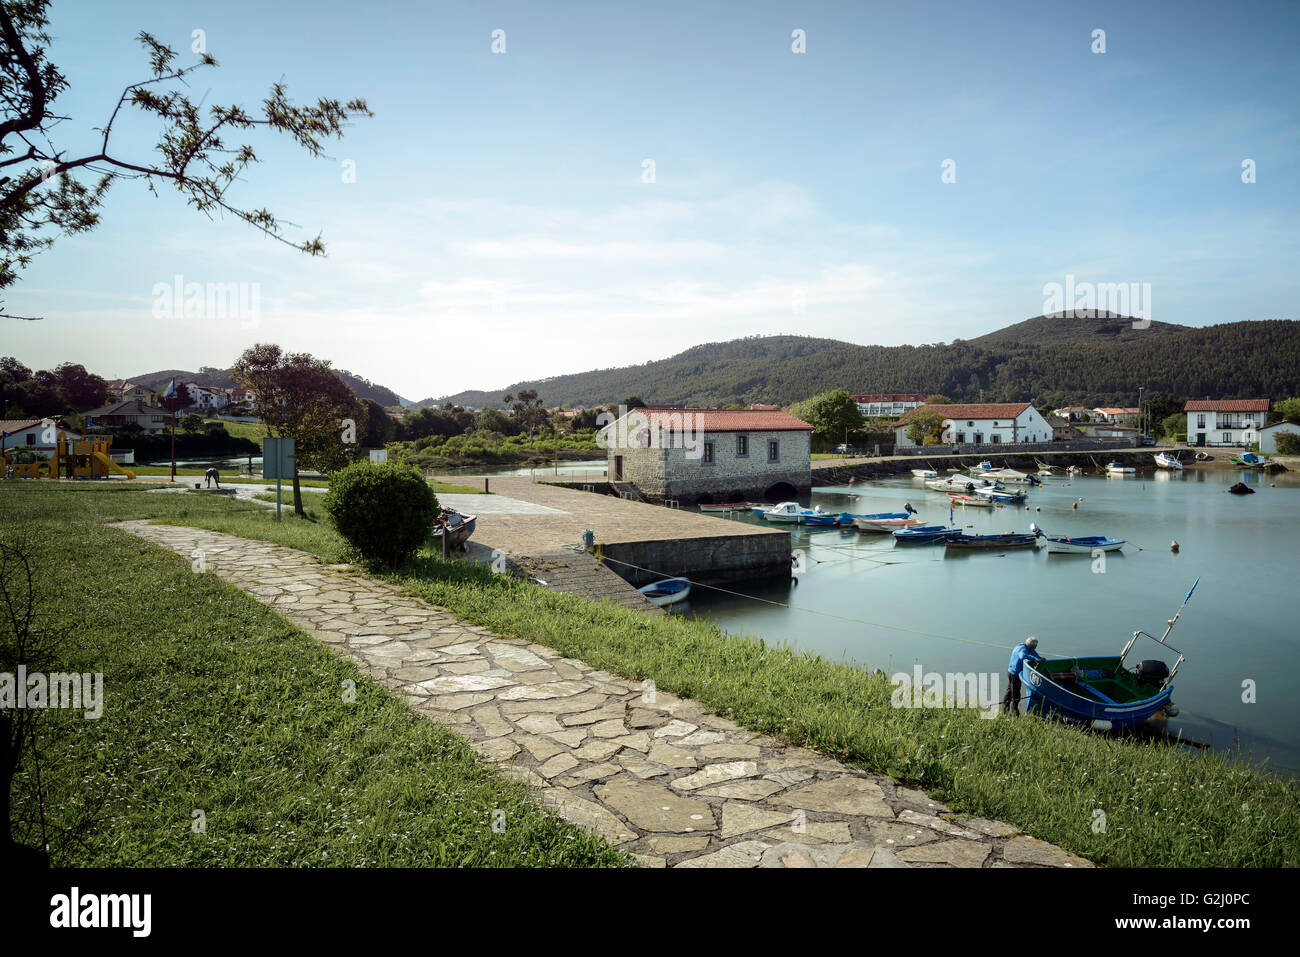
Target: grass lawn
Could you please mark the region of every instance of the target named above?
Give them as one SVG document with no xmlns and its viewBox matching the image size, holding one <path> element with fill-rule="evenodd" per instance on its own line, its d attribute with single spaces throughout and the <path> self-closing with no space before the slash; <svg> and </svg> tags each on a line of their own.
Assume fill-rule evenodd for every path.
<svg viewBox="0 0 1300 957">
<path fill-rule="evenodd" d="M 969 710 L 918 710 L 890 708 L 891 684 L 867 671 L 743 636 L 729 636 L 709 623 L 666 616 L 660 618 L 556 593 L 467 564 L 424 553 L 410 569 L 386 576 L 410 591 L 504 635 L 532 640 L 631 680 L 652 679 L 658 688 L 702 701 L 746 727 L 798 743 L 926 789 L 959 810 L 1000 819 L 1100 863 L 1118 866 L 1294 866 L 1300 863 L 1300 795 L 1294 783 L 1209 752 L 1195 752 L 1156 742 L 1098 735 L 1031 719 L 986 720 Z M 345 556 L 343 544 L 327 523 L 294 519 L 275 524 L 273 515 L 247 503 L 151 501 L 186 497 L 110 489 L 38 488 L 28 482 L 9 493 L 0 488 L 0 523 L 37 510 L 66 523 L 153 514 L 168 521 L 292 545 L 334 562 Z M 1092 832 L 1095 809 L 1106 813 L 1106 832 Z"/>
<path fill-rule="evenodd" d="M 11 508 L 15 499 L 37 495 L 0 490 L 6 533 L 27 532 L 36 546 L 46 626 L 66 635 L 57 669 L 104 673 L 104 716 L 88 721 L 77 712 L 50 710 L 41 722 L 41 771 L 53 831 L 86 820 L 74 842 L 52 841 L 56 866 L 622 866 L 628 860 L 605 843 L 538 806 L 524 785 L 508 781 L 487 765 L 453 732 L 412 712 L 407 705 L 272 611 L 214 576 L 195 573 L 184 559 L 59 508 L 44 520 Z M 42 497 L 172 500 L 180 496 L 118 491 L 45 493 Z M 15 783 L 15 818 L 33 817 L 31 764 Z M 204 833 L 194 833 L 195 810 L 204 813 Z M 344 701 L 343 688 L 355 683 L 355 702 Z M 15 836 L 27 843 L 39 843 L 20 827 Z"/>
</svg>

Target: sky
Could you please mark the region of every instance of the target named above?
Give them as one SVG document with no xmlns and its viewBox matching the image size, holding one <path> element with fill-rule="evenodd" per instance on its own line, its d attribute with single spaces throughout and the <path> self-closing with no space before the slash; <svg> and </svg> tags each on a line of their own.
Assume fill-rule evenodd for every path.
<svg viewBox="0 0 1300 957">
<path fill-rule="evenodd" d="M 329 255 L 312 259 L 230 218 L 208 220 L 165 187 L 155 197 L 139 182 L 116 183 L 93 233 L 61 239 L 4 292 L 4 310 L 43 321 L 0 320 L 1 352 L 38 369 L 71 360 L 109 379 L 169 368 L 226 367 L 257 341 L 311 353 L 416 400 L 578 371 L 651 362 L 698 344 L 755 335 L 796 334 L 888 345 L 968 339 L 1045 312 L 1048 283 L 1149 283 L 1149 319 L 1192 325 L 1295 317 L 1300 281 L 1299 5 L 1291 2 L 1045 4 L 1038 2 L 432 3 L 54 0 L 51 57 L 70 79 L 53 139 L 68 156 L 90 153 L 124 86 L 148 77 L 136 34 L 145 29 L 192 61 L 199 40 L 221 65 L 192 78 L 195 99 L 254 108 L 279 79 L 297 102 L 363 96 L 373 111 L 317 160 L 265 129 L 247 136 L 261 159 L 228 193 L 235 204 L 274 211 L 294 240 L 322 236 Z M 204 307 L 188 316 L 161 291 L 178 283 L 201 291 L 240 283 L 246 307 L 235 316 Z M 159 128 L 128 112 L 115 124 L 110 153 L 147 163 Z"/>
</svg>

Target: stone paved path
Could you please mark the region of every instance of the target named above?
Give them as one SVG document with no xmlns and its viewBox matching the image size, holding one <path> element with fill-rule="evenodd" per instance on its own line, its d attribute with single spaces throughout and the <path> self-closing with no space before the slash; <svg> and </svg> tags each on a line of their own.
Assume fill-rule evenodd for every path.
<svg viewBox="0 0 1300 957">
<path fill-rule="evenodd" d="M 207 531 L 132 521 L 115 526 L 188 557 L 201 548 L 208 570 L 267 604 L 407 700 L 414 709 L 460 732 L 485 759 L 538 789 L 540 798 L 567 819 L 602 835 L 649 866 L 720 867 L 1092 866 L 1087 862 L 997 821 L 951 815 L 941 803 L 883 776 L 851 769 L 828 757 L 747 731 L 696 702 L 619 679 L 540 645 L 500 637 L 347 566 L 326 565 L 298 550 Z"/>
</svg>

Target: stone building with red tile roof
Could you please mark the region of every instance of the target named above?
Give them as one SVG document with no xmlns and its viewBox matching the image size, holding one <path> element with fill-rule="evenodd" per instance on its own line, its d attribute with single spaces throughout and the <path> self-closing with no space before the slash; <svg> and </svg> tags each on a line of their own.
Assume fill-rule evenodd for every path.
<svg viewBox="0 0 1300 957">
<path fill-rule="evenodd" d="M 706 501 L 745 501 L 770 495 L 792 498 L 811 489 L 811 425 L 779 409 L 726 410 L 657 406 L 630 410 L 600 431 L 597 441 L 606 449 L 610 482 L 629 485 L 651 500 Z"/>
</svg>

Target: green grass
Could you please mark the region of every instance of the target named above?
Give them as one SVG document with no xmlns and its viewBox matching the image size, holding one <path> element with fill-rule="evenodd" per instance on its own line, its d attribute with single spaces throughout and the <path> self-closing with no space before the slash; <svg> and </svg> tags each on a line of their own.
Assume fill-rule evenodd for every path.
<svg viewBox="0 0 1300 957">
<path fill-rule="evenodd" d="M 74 842 L 53 841 L 54 863 L 63 866 L 534 866 L 561 867 L 623 866 L 628 860 L 608 845 L 538 806 L 524 785 L 504 779 L 452 731 L 411 711 L 406 704 L 258 602 L 212 575 L 194 573 L 188 560 L 89 521 L 67 522 L 65 514 L 52 520 L 6 517 L 6 532 L 27 531 L 37 547 L 47 626 L 67 634 L 58 669 L 104 673 L 104 716 L 90 721 L 71 711 L 51 711 L 41 720 L 42 774 L 52 830 L 88 821 Z M 15 818 L 33 816 L 31 763 L 15 782 Z M 205 815 L 205 833 L 193 833 L 196 809 Z M 343 688 L 355 683 L 355 702 L 344 702 Z M 502 832 L 492 830 L 497 811 L 504 813 Z M 34 844 L 32 832 L 18 832 L 19 839 Z M 0 500 L 8 506 L 14 494 L 4 490 Z M 141 498 L 126 491 L 108 497 Z"/>
<path fill-rule="evenodd" d="M 1028 718 L 985 720 L 972 711 L 892 709 L 888 681 L 861 669 L 742 636 L 729 636 L 708 623 L 669 616 L 655 617 L 546 590 L 474 566 L 425 554 L 409 570 L 385 576 L 416 594 L 503 635 L 535 641 L 631 680 L 652 679 L 659 689 L 698 699 L 748 728 L 807 746 L 930 791 L 958 810 L 998 818 L 1100 863 L 1118 866 L 1294 866 L 1300 863 L 1300 800 L 1294 783 L 1211 752 L 1195 752 L 1157 742 L 1097 735 Z M 62 516 L 110 517 L 127 512 L 152 511 L 169 521 L 293 545 L 333 562 L 345 557 L 344 545 L 326 523 L 291 519 L 276 525 L 272 515 L 249 513 L 237 503 L 215 502 L 177 512 L 181 503 L 136 502 L 141 493 L 70 489 L 28 492 L 20 486 L 20 495 L 0 496 L 0 522 L 28 495 L 33 505 Z M 1091 830 L 1096 808 L 1107 814 L 1105 833 Z"/>
<path fill-rule="evenodd" d="M 220 424 L 232 438 L 244 438 L 258 443 L 267 436 L 265 425 L 261 422 L 240 422 L 221 419 L 207 418 L 204 423 Z"/>
</svg>

